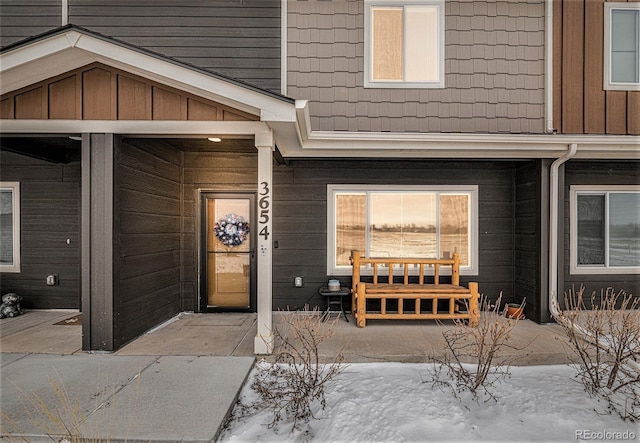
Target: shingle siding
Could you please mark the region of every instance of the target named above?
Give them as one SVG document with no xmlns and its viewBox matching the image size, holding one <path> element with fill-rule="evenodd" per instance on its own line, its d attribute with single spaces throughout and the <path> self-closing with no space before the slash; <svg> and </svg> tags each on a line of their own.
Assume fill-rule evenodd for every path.
<svg viewBox="0 0 640 443">
<path fill-rule="evenodd" d="M 312 130 L 428 132 L 542 133 L 544 129 L 544 2 L 540 0 L 518 1 L 445 1 L 445 89 L 364 89 L 364 2 L 352 0 L 328 1 L 311 0 L 303 2 L 288 2 L 288 43 L 287 48 L 288 96 L 309 100 Z"/>
</svg>

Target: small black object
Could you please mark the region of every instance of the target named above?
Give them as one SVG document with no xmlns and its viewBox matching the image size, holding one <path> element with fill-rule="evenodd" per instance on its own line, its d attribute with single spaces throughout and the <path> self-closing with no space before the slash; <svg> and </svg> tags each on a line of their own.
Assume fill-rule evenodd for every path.
<svg viewBox="0 0 640 443">
<path fill-rule="evenodd" d="M 343 305 L 343 299 L 350 296 L 351 292 L 350 288 L 346 287 L 340 287 L 340 289 L 336 291 L 332 291 L 326 286 L 324 286 L 319 289 L 319 294 L 327 298 L 327 313 L 331 310 L 331 306 L 338 306 L 344 317 L 346 322 L 349 322 L 345 311 Z"/>
</svg>

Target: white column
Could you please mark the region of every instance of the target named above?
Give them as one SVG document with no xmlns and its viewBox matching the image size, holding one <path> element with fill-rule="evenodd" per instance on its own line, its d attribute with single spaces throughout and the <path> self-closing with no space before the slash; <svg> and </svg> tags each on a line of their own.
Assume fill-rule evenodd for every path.
<svg viewBox="0 0 640 443">
<path fill-rule="evenodd" d="M 270 354 L 273 350 L 274 341 L 272 317 L 272 232 L 273 206 L 273 188 L 272 183 L 273 169 L 273 153 L 274 145 L 271 131 L 257 134 L 255 141 L 258 152 L 258 166 L 257 239 L 257 333 L 254 343 L 254 353 L 259 354 Z"/>
</svg>

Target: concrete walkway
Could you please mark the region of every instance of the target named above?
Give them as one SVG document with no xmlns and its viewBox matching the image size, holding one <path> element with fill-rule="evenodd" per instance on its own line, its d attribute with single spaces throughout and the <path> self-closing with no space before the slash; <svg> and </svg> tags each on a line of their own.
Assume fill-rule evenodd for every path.
<svg viewBox="0 0 640 443">
<path fill-rule="evenodd" d="M 63 414 L 66 427 L 77 427 L 83 436 L 115 441 L 215 441 L 254 364 L 253 343 L 256 332 L 256 314 L 182 314 L 135 340 L 114 353 L 86 353 L 81 350 L 82 328 L 71 320 L 78 312 L 30 311 L 19 317 L 0 320 L 0 386 L 1 434 L 19 440 L 18 436 L 25 436 L 28 441 L 52 441 L 49 435 L 61 435 L 64 430 L 55 427 L 57 419 L 45 418 L 46 411 Z M 364 329 L 357 328 L 349 315 L 349 323 L 341 317 L 334 322 L 325 323 L 335 334 L 320 346 L 321 360 L 330 361 L 341 351 L 346 362 L 426 362 L 443 348 L 442 332 L 453 324 L 438 325 L 432 322 L 410 321 L 370 321 Z M 518 365 L 569 363 L 563 332 L 558 325 L 539 325 L 524 319 L 514 329 L 508 358 Z M 283 314 L 274 314 L 274 327 L 284 330 Z"/>
</svg>

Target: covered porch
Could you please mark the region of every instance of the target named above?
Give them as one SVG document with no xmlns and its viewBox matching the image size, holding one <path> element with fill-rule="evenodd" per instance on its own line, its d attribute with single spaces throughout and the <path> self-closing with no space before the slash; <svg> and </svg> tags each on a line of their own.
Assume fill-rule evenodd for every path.
<svg viewBox="0 0 640 443">
<path fill-rule="evenodd" d="M 133 356 L 256 356 L 253 347 L 257 329 L 257 315 L 252 313 L 197 314 L 191 313 L 181 313 L 118 350 L 114 355 Z M 442 350 L 443 343 L 442 332 L 452 327 L 452 323 L 446 322 L 441 325 L 428 321 L 371 321 L 365 329 L 357 328 L 349 313 L 349 322 L 345 322 L 341 316 L 333 323 L 334 335 L 320 347 L 320 355 L 323 361 L 329 361 L 342 351 L 346 363 L 385 362 L 397 362 L 412 363 L 427 362 L 433 354 Z M 60 324 L 77 313 L 54 311 L 28 311 L 25 315 L 0 321 L 0 337 L 3 353 L 28 353 L 71 354 L 83 353 L 81 343 L 81 328 L 77 326 Z M 514 348 L 507 351 L 515 357 L 514 365 L 566 364 L 570 362 L 568 349 L 561 327 L 556 324 L 541 325 L 529 320 L 522 320 L 516 326 L 510 343 Z M 283 328 L 283 316 L 292 314 L 278 312 L 273 315 L 274 327 Z M 329 321 L 323 324 L 328 326 L 337 314 L 332 313 Z"/>
</svg>

